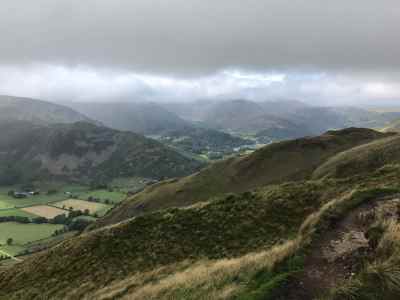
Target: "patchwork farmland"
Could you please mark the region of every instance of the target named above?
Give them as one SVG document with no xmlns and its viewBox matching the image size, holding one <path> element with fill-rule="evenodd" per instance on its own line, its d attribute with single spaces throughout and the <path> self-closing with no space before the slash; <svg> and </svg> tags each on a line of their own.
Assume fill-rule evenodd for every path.
<svg viewBox="0 0 400 300">
<path fill-rule="evenodd" d="M 0 268 L 8 264 L 24 259 L 23 255 L 37 252 L 74 235 L 83 228 L 78 226 L 92 223 L 105 214 L 115 205 L 124 200 L 128 195 L 141 190 L 146 186 L 148 180 L 141 178 L 126 178 L 113 180 L 109 187 L 94 189 L 85 185 L 48 182 L 37 183 L 33 188 L 17 186 L 0 186 Z M 15 197 L 15 193 L 25 194 L 25 197 Z"/>
<path fill-rule="evenodd" d="M 36 216 L 43 217 L 48 219 L 52 219 L 59 215 L 63 214 L 68 215 L 68 211 L 63 209 L 58 208 L 53 206 L 45 205 L 37 205 L 39 206 L 34 206 L 22 208 L 21 210 L 28 213 L 36 215 Z"/>
</svg>

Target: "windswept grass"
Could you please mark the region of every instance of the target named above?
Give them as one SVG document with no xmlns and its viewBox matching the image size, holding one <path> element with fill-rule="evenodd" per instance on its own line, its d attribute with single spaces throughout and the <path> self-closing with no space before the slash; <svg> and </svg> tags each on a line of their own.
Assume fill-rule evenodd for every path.
<svg viewBox="0 0 400 300">
<path fill-rule="evenodd" d="M 366 263 L 365 267 L 358 275 L 339 286 L 331 290 L 326 299 L 333 300 L 345 299 L 364 300 L 380 299 L 391 300 L 399 299 L 400 293 L 400 224 L 397 220 L 391 219 L 389 220 L 380 220 L 376 226 L 381 227 L 383 234 L 382 234 L 377 247 L 370 261 Z"/>
<path fill-rule="evenodd" d="M 166 272 L 171 272 L 171 266 L 167 268 L 163 268 L 143 274 L 138 274 L 128 279 L 113 285 L 108 286 L 94 294 L 94 297 L 100 299 L 111 299 L 118 296 L 124 298 L 133 299 L 227 299 L 237 294 L 245 289 L 245 285 L 255 276 L 266 271 L 272 272 L 275 266 L 297 250 L 299 243 L 295 240 L 291 240 L 281 245 L 274 246 L 269 250 L 255 253 L 251 253 L 238 258 L 230 259 L 224 259 L 213 261 L 208 260 L 200 261 L 192 265 L 188 268 L 186 263 L 174 265 L 175 273 L 166 276 Z M 178 270 L 184 266 L 184 270 Z"/>
<path fill-rule="evenodd" d="M 267 250 L 259 252 L 255 252 L 233 259 L 226 259 L 199 261 L 193 264 L 184 263 L 163 268 L 147 273 L 141 273 L 122 281 L 110 285 L 95 294 L 95 298 L 106 299 L 122 298 L 131 299 L 147 299 L 151 300 L 160 299 L 223 299 L 260 300 L 277 299 L 283 295 L 285 287 L 293 275 L 302 270 L 302 250 L 310 244 L 318 231 L 327 226 L 335 219 L 341 218 L 349 211 L 360 204 L 370 200 L 397 192 L 397 190 L 389 189 L 370 189 L 366 190 L 355 190 L 323 205 L 318 212 L 311 214 L 302 224 L 296 237 L 274 246 Z M 356 294 L 356 286 L 351 291 L 350 286 L 347 292 L 352 291 Z"/>
</svg>

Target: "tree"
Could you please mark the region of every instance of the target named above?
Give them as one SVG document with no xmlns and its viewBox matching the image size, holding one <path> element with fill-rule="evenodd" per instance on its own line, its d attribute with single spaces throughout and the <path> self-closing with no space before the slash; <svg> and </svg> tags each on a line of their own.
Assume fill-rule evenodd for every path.
<svg viewBox="0 0 400 300">
<path fill-rule="evenodd" d="M 51 220 L 52 223 L 57 224 L 66 224 L 67 220 L 67 216 L 66 218 L 65 214 L 60 214 L 62 215 L 58 215 Z"/>
<path fill-rule="evenodd" d="M 7 241 L 7 245 L 12 245 L 13 243 L 13 239 L 12 238 L 8 238 Z"/>
</svg>

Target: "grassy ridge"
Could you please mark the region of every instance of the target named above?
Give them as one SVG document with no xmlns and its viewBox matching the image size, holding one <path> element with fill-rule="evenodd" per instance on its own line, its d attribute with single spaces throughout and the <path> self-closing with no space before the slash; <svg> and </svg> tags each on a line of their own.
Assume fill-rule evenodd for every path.
<svg viewBox="0 0 400 300">
<path fill-rule="evenodd" d="M 366 129 L 349 128 L 344 130 L 328 132 L 321 136 L 313 138 L 306 138 L 276 143 L 267 146 L 248 156 L 233 158 L 218 162 L 196 174 L 177 180 L 167 181 L 160 184 L 151 186 L 128 201 L 124 202 L 119 208 L 115 209 L 97 224 L 98 227 L 117 222 L 141 214 L 159 209 L 176 206 L 185 206 L 229 192 L 240 193 L 263 185 L 280 183 L 292 180 L 300 180 L 308 178 L 319 165 L 331 157 L 340 152 L 361 144 L 387 136 L 372 130 Z"/>
<path fill-rule="evenodd" d="M 353 176 L 353 175 L 372 172 L 381 167 L 388 164 L 395 164 L 400 162 L 400 137 L 397 135 L 356 147 L 338 154 L 330 159 L 319 167 L 313 174 L 313 178 L 319 178 L 324 176 L 340 178 Z"/>
</svg>

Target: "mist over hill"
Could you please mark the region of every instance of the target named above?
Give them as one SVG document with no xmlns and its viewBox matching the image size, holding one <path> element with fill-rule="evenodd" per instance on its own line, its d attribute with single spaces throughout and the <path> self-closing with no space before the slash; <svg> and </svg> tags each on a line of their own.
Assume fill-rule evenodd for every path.
<svg viewBox="0 0 400 300">
<path fill-rule="evenodd" d="M 272 140 L 280 140 L 320 134 L 328 130 L 350 127 L 362 127 L 379 129 L 389 124 L 400 117 L 399 112 L 378 112 L 351 106 L 315 106 L 296 100 L 289 100 L 283 99 L 257 102 L 241 99 L 235 100 L 221 100 L 217 101 L 207 100 L 200 100 L 188 103 L 166 103 L 162 105 L 184 119 L 202 123 L 206 126 L 216 129 L 254 135 Z"/>
<path fill-rule="evenodd" d="M 88 122 L 95 122 L 85 115 L 65 106 L 50 102 L 34 99 L 1 95 L 0 96 L 0 122 L 11 121 L 27 121 L 36 124 L 47 124 L 68 123 L 72 123 L 81 121 Z"/>
</svg>

